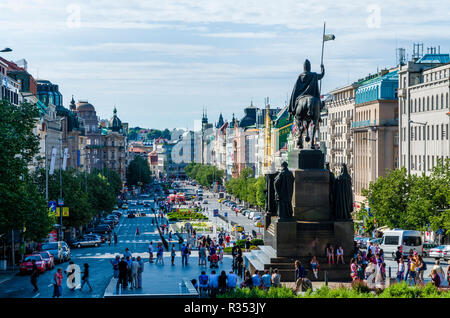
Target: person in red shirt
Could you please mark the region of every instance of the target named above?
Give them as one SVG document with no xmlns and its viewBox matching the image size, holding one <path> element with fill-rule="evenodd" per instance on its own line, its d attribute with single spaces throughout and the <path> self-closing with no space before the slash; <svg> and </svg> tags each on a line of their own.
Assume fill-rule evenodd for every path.
<svg viewBox="0 0 450 318">
<path fill-rule="evenodd" d="M 62 276 L 63 278 L 62 269 L 58 267 L 57 271 L 54 276 L 53 280 L 54 290 L 52 298 L 53 296 L 53 298 L 57 297 L 58 299 L 61 295 L 62 297 Z"/>
</svg>

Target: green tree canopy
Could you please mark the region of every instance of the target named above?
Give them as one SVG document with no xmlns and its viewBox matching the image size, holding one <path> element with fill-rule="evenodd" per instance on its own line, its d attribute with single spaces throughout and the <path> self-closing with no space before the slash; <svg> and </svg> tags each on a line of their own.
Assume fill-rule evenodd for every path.
<svg viewBox="0 0 450 318">
<path fill-rule="evenodd" d="M 39 149 L 39 139 L 33 132 L 40 114 L 37 107 L 26 102 L 19 106 L 15 106 L 5 100 L 0 100 L 0 214 L 0 233 L 7 233 L 13 229 L 20 230 L 26 229 L 25 236 L 31 239 L 39 239 L 47 235 L 54 221 L 48 214 L 47 204 L 29 174 L 28 168 Z"/>
<path fill-rule="evenodd" d="M 137 185 L 141 183 L 145 185 L 151 182 L 151 173 L 148 161 L 143 158 L 137 155 L 130 163 L 127 168 L 127 184 L 130 186 Z"/>
</svg>

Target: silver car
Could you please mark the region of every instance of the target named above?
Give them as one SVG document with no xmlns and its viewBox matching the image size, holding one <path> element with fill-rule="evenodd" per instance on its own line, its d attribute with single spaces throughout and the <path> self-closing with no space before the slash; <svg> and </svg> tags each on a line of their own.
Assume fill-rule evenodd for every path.
<svg viewBox="0 0 450 318">
<path fill-rule="evenodd" d="M 442 245 L 435 248 L 432 248 L 429 253 L 429 256 L 435 258 L 440 258 L 449 259 L 450 257 L 450 245 Z"/>
</svg>

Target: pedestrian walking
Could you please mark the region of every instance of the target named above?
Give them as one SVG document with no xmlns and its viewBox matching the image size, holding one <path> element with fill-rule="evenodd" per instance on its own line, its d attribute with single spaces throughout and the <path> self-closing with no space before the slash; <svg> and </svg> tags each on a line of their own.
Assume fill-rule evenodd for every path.
<svg viewBox="0 0 450 318">
<path fill-rule="evenodd" d="M 151 241 L 148 248 L 149 254 L 149 263 L 153 263 L 153 241 Z"/>
<path fill-rule="evenodd" d="M 163 248 L 162 243 L 158 243 L 157 250 L 157 260 L 155 264 L 159 264 L 157 263 L 164 265 L 163 258 L 163 250 L 164 252 Z"/>
<path fill-rule="evenodd" d="M 61 267 L 60 269 L 59 267 L 53 277 L 53 288 L 54 286 L 53 294 L 52 298 L 58 298 L 62 296 L 62 278 L 63 276 Z"/>
<path fill-rule="evenodd" d="M 93 290 L 89 282 L 89 265 L 86 263 L 84 263 L 84 271 L 81 273 L 83 274 L 82 279 L 82 283 L 80 289 L 81 291 L 86 283 L 89 287 L 91 292 Z"/>
<path fill-rule="evenodd" d="M 295 266 L 295 275 L 296 287 L 294 291 L 296 294 L 303 284 L 303 282 L 306 277 L 306 272 L 304 268 L 299 260 L 296 260 L 294 264 Z"/>
<path fill-rule="evenodd" d="M 137 283 L 139 289 L 142 288 L 142 274 L 144 270 L 144 262 L 139 255 L 137 258 L 137 261 L 139 265 L 137 277 L 138 285 Z"/>
<path fill-rule="evenodd" d="M 172 245 L 171 256 L 171 265 L 175 265 L 174 262 L 176 254 L 175 244 Z"/>
<path fill-rule="evenodd" d="M 136 236 L 139 236 L 139 227 L 137 227 L 136 230 Z"/>
<path fill-rule="evenodd" d="M 34 287 L 33 292 L 38 292 L 37 279 L 39 275 L 39 271 L 36 264 L 36 262 L 33 258 L 32 263 L 32 271 L 30 279 L 32 286 Z"/>
</svg>

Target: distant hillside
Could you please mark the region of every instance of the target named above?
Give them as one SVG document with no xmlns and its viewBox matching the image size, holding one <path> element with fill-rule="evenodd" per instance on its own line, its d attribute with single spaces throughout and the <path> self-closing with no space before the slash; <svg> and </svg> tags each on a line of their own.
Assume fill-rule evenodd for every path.
<svg viewBox="0 0 450 318">
<path fill-rule="evenodd" d="M 131 127 L 133 128 L 129 128 L 128 135 L 128 139 L 132 141 L 148 141 L 153 140 L 160 137 L 170 140 L 171 136 L 171 132 L 167 129 L 162 130 L 156 129 L 151 129 L 136 127 Z"/>
</svg>

